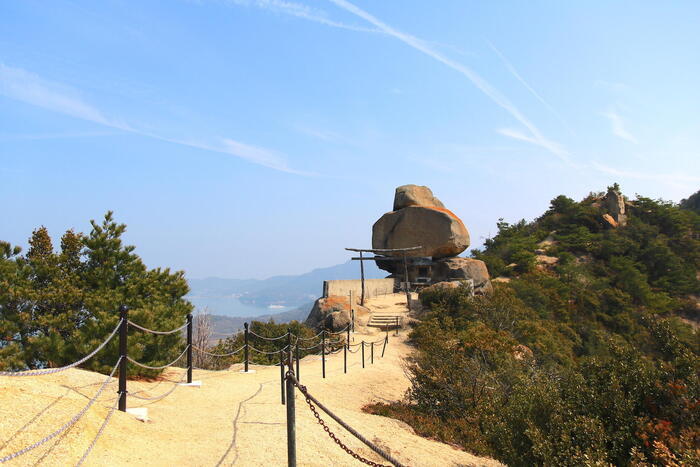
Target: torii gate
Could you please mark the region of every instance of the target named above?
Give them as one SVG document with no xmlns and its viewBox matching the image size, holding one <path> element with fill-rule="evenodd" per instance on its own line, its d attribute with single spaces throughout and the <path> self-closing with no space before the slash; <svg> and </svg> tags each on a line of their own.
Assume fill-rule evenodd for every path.
<svg viewBox="0 0 700 467">
<path fill-rule="evenodd" d="M 407 253 L 411 251 L 419 250 L 423 246 L 415 246 L 415 247 L 388 249 L 367 249 L 345 248 L 348 251 L 359 252 L 360 257 L 352 257 L 351 260 L 357 260 L 360 262 L 361 270 L 361 305 L 364 306 L 365 294 L 364 261 L 372 260 L 373 261 L 379 260 L 384 261 L 396 261 L 403 260 L 404 270 L 404 285 L 407 301 L 407 305 L 410 311 L 410 292 L 408 282 Z M 401 253 L 401 257 L 391 256 L 386 256 L 387 253 Z M 364 257 L 362 253 L 372 253 L 376 255 L 372 257 Z"/>
</svg>

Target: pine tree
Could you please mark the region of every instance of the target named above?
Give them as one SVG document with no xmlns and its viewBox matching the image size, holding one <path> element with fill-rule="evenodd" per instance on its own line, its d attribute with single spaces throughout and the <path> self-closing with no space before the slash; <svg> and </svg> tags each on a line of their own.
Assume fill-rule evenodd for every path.
<svg viewBox="0 0 700 467">
<path fill-rule="evenodd" d="M 134 252 L 135 247 L 123 245 L 121 238 L 127 226 L 115 222 L 112 213 L 108 211 L 101 224 L 91 220 L 92 230 L 87 237 L 69 230 L 62 236 L 60 251 L 56 253 L 47 229 L 42 227 L 34 231 L 29 241 L 30 248 L 25 256 L 20 256 L 20 250 L 0 242 L 0 368 L 21 369 L 62 366 L 77 360 L 97 347 L 110 333 L 119 321 L 118 309 L 122 305 L 129 307 L 131 320 L 145 327 L 158 330 L 170 330 L 181 326 L 193 306 L 183 298 L 189 290 L 183 273 L 160 268 L 149 270 Z M 131 328 L 129 332 L 129 356 L 152 366 L 168 363 L 185 349 L 181 332 L 165 336 L 150 334 Z M 114 339 L 84 367 L 107 373 L 118 359 L 118 339 Z M 130 373 L 152 375 L 156 372 L 132 366 Z"/>
</svg>

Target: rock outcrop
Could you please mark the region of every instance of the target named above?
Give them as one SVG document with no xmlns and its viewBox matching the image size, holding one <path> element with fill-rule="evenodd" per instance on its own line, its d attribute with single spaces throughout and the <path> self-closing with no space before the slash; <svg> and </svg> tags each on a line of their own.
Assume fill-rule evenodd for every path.
<svg viewBox="0 0 700 467">
<path fill-rule="evenodd" d="M 372 247 L 378 249 L 390 249 L 422 246 L 422 249 L 409 253 L 414 256 L 438 258 L 455 256 L 464 251 L 469 245 L 469 233 L 460 219 L 455 215 L 446 209 L 442 208 L 415 206 L 410 206 L 402 209 L 384 214 L 373 226 L 373 238 Z"/>
<path fill-rule="evenodd" d="M 469 233 L 464 223 L 437 198 L 427 186 L 405 185 L 397 188 L 395 192 L 393 211 L 384 214 L 373 226 L 372 245 L 373 249 L 396 249 L 420 246 L 420 250 L 412 251 L 406 256 L 411 257 L 407 281 L 428 283 L 472 281 L 475 293 L 490 293 L 492 289 L 486 265 L 481 261 L 457 256 L 468 248 L 470 241 Z M 383 260 L 376 262 L 378 266 L 404 281 L 406 280 L 402 261 Z M 400 252 L 392 256 L 401 256 Z"/>
<path fill-rule="evenodd" d="M 469 233 L 464 224 L 456 215 L 444 207 L 443 203 L 434 196 L 428 187 L 412 185 L 397 187 L 394 200 L 394 210 L 383 215 L 373 226 L 372 247 L 376 249 L 394 249 L 421 246 L 421 250 L 413 251 L 409 255 L 417 257 L 429 257 L 435 259 L 455 256 L 466 250 L 470 241 Z M 394 273 L 400 265 L 395 262 L 380 262 L 379 267 Z"/>
<path fill-rule="evenodd" d="M 351 321 L 351 309 L 348 297 L 333 296 L 323 297 L 316 300 L 305 322 L 305 324 L 313 328 L 323 328 L 334 332 L 345 328 Z M 355 303 L 352 308 L 355 310 L 355 326 L 366 326 L 369 319 L 370 312 L 367 308 Z"/>
<path fill-rule="evenodd" d="M 606 208 L 614 223 L 607 219 L 606 220 L 612 227 L 625 226 L 627 222 L 626 208 L 624 196 L 614 188 L 610 188 L 603 199 L 605 208 Z"/>
<path fill-rule="evenodd" d="M 473 281 L 474 293 L 481 294 L 486 294 L 491 293 L 493 289 L 487 267 L 483 261 L 469 258 L 457 257 L 439 259 L 433 263 L 431 279 L 433 283 L 438 283 L 446 281 Z"/>
</svg>

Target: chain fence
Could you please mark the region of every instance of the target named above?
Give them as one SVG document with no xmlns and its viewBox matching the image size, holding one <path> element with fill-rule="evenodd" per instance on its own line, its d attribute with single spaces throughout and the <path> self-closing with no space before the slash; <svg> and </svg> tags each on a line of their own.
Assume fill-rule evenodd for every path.
<svg viewBox="0 0 700 467">
<path fill-rule="evenodd" d="M 286 338 L 286 337 L 291 334 L 288 332 L 280 336 L 274 337 L 269 337 L 260 335 L 251 330 L 248 331 L 249 334 L 261 339 L 268 341 L 275 341 Z"/>
<path fill-rule="evenodd" d="M 179 361 L 183 356 L 185 356 L 190 347 L 188 344 L 183 351 L 176 359 L 169 363 L 161 366 L 150 366 L 139 362 L 133 359 L 129 356 L 126 357 L 129 362 L 143 368 L 153 370 L 161 370 L 169 367 L 173 365 Z"/>
<path fill-rule="evenodd" d="M 120 356 L 109 374 L 83 408 L 68 421 L 41 439 L 13 453 L 0 457 L 0 463 L 7 462 L 35 449 L 60 435 L 54 446 L 64 438 L 70 428 L 78 422 L 98 399 L 108 385 L 112 382 L 118 367 L 124 369 L 127 362 L 149 370 L 162 370 L 174 365 L 186 355 L 188 356 L 187 371 L 183 373 L 178 381 L 166 380 L 174 386 L 164 393 L 157 396 L 147 397 L 136 393 L 129 393 L 129 397 L 144 401 L 159 401 L 172 394 L 184 380 L 190 381 L 192 368 L 191 354 L 193 350 L 205 355 L 220 358 L 230 357 L 246 350 L 246 365 L 269 367 L 281 367 L 281 381 L 285 379 L 283 356 L 287 354 L 289 361 L 293 361 L 293 356 L 289 354 L 297 351 L 297 369 L 300 351 L 306 351 L 320 348 L 320 353 L 311 355 L 325 356 L 337 354 L 345 350 L 356 354 L 360 349 L 352 350 L 353 347 L 363 347 L 383 343 L 385 339 L 376 341 L 351 344 L 341 337 L 337 339 L 331 338 L 347 333 L 351 328 L 349 324 L 344 328 L 335 332 L 322 331 L 311 337 L 303 338 L 288 332 L 278 337 L 267 337 L 248 330 L 254 337 L 266 341 L 277 341 L 287 338 L 289 342 L 283 348 L 272 351 L 261 350 L 247 343 L 232 352 L 219 354 L 191 345 L 191 329 L 188 329 L 188 342 L 186 347 L 172 362 L 159 366 L 153 366 L 142 363 L 127 355 L 124 344 L 128 326 L 134 327 L 142 331 L 158 335 L 171 335 L 182 331 L 191 325 L 191 316 L 186 324 L 173 330 L 165 331 L 152 330 L 129 320 L 127 313 L 123 312 L 122 317 L 107 338 L 86 356 L 77 361 L 62 367 L 31 370 L 11 371 L 1 371 L 0 376 L 36 376 L 56 373 L 77 367 L 94 356 L 110 342 L 120 330 Z M 300 384 L 291 370 L 287 375 L 304 395 L 315 417 L 334 442 L 356 459 L 368 465 L 378 466 L 382 465 L 365 458 L 354 452 L 333 433 L 320 416 L 315 407 L 320 408 L 355 436 L 383 457 L 397 466 L 402 466 L 380 449 L 368 441 L 337 417 L 309 394 L 306 388 Z M 103 434 L 116 409 L 125 410 L 125 405 L 119 404 L 126 401 L 125 372 L 120 372 L 120 390 L 96 434 L 76 464 L 82 465 L 93 450 L 98 440 Z M 267 356 L 280 355 L 280 361 L 269 365 L 248 362 L 248 350 Z M 320 337 L 324 339 L 308 347 L 298 345 L 303 342 L 312 341 Z M 29 425 L 29 422 L 15 434 L 12 439 Z M 322 374 L 325 379 L 325 360 Z M 51 450 L 44 453 L 43 459 Z M 326 335 L 332 339 L 325 340 Z"/>
<path fill-rule="evenodd" d="M 138 329 L 152 334 L 161 335 L 169 335 L 174 334 L 183 330 L 189 325 L 186 323 L 182 326 L 178 328 L 172 330 L 166 331 L 158 331 L 147 328 L 139 325 L 128 319 L 128 324 Z"/>
<path fill-rule="evenodd" d="M 321 417 L 319 413 L 316 409 L 317 406 L 341 426 L 379 455 L 396 467 L 403 467 L 405 466 L 394 457 L 383 449 L 367 439 L 344 421 L 314 397 L 310 394 L 305 386 L 300 384 L 292 371 L 288 371 L 286 376 L 300 391 L 305 396 L 305 400 L 317 421 L 332 440 L 347 453 L 357 460 L 367 465 L 375 467 L 391 467 L 391 465 L 380 464 L 364 457 L 352 450 L 335 435 Z"/>
<path fill-rule="evenodd" d="M 96 401 L 112 378 L 122 360 L 121 356 L 117 361 L 108 377 L 105 380 L 95 394 L 82 409 L 67 422 L 63 425 L 48 435 L 36 442 L 20 450 L 0 458 L 0 463 L 6 462 L 22 455 L 36 448 L 49 441 L 74 425 L 87 411 Z"/>
<path fill-rule="evenodd" d="M 76 467 L 81 466 L 85 461 L 93 449 L 98 439 L 99 439 L 117 407 L 119 400 L 120 399 L 116 398 L 108 413 L 95 436 L 86 450 L 83 454 L 80 459 L 76 464 Z"/>
<path fill-rule="evenodd" d="M 130 397 L 132 397 L 140 400 L 149 401 L 157 401 L 163 399 L 169 395 L 177 389 L 180 384 L 185 380 L 187 376 L 187 372 L 184 372 L 180 379 L 174 383 L 172 388 L 163 394 L 156 396 L 149 397 L 141 396 L 136 393 L 130 393 Z"/>
<path fill-rule="evenodd" d="M 246 345 L 245 344 L 239 348 L 238 349 L 228 353 L 222 354 L 212 353 L 202 349 L 196 346 L 193 346 L 193 349 L 203 354 L 215 357 L 227 357 L 232 356 L 236 354 L 245 349 Z"/>
<path fill-rule="evenodd" d="M 36 376 L 52 374 L 64 371 L 78 366 L 88 360 L 104 348 L 109 341 L 113 338 L 119 329 L 122 323 L 121 319 L 114 329 L 106 339 L 95 349 L 87 355 L 79 360 L 68 365 L 62 367 L 42 369 L 17 371 L 0 371 L 0 376 L 14 377 L 23 376 Z"/>
<path fill-rule="evenodd" d="M 260 350 L 252 346 L 249 346 L 250 350 L 261 354 L 268 355 L 278 354 L 281 352 L 286 351 L 289 347 L 290 346 L 286 346 L 281 349 L 280 349 L 273 351 L 266 351 Z"/>
</svg>

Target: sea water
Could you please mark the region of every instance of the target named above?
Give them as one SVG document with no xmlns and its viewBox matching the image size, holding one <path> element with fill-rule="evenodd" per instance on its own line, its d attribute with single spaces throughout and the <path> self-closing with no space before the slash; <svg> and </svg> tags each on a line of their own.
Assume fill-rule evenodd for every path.
<svg viewBox="0 0 700 467">
<path fill-rule="evenodd" d="M 196 311 L 201 311 L 206 308 L 209 314 L 220 315 L 234 317 L 252 317 L 279 313 L 293 309 L 293 306 L 271 305 L 269 307 L 252 305 L 241 302 L 238 296 L 230 295 L 232 296 L 218 296 L 214 297 L 206 296 L 186 296 L 185 298 L 191 302 L 194 306 Z"/>
</svg>

